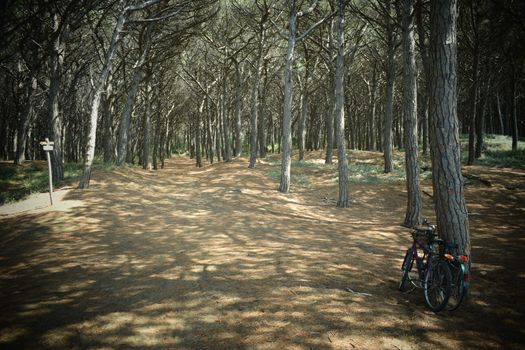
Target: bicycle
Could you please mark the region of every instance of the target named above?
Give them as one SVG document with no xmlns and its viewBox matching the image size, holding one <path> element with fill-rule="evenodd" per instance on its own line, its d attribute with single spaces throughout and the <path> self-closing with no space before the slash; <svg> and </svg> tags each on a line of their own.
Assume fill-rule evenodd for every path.
<svg viewBox="0 0 525 350">
<path fill-rule="evenodd" d="M 452 283 L 452 276 L 448 264 L 439 253 L 439 246 L 443 245 L 443 241 L 437 238 L 436 226 L 428 224 L 425 220 L 424 226 L 415 227 L 411 232 L 413 239 L 412 245 L 407 251 L 403 261 L 402 268 L 403 274 L 399 286 L 399 290 L 405 291 L 407 282 L 409 282 L 416 288 L 423 289 L 426 305 L 433 311 L 437 313 L 445 308 L 448 302 L 451 293 Z M 417 273 L 412 270 L 415 260 Z"/>
<path fill-rule="evenodd" d="M 447 307 L 448 310 L 452 311 L 457 309 L 466 300 L 468 292 L 470 280 L 470 261 L 468 255 L 461 255 L 457 253 L 458 245 L 453 243 L 445 243 L 445 252 L 444 257 L 448 262 L 452 277 L 452 288 L 451 293 Z"/>
</svg>

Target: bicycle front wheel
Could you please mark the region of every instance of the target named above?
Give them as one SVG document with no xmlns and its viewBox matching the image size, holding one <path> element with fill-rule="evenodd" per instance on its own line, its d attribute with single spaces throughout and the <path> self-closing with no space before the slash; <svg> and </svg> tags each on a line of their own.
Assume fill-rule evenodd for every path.
<svg viewBox="0 0 525 350">
<path fill-rule="evenodd" d="M 405 291 L 407 282 L 411 279 L 409 275 L 413 265 L 413 253 L 412 249 L 408 249 L 405 256 L 402 266 L 402 271 L 403 271 L 401 280 L 400 281 L 398 289 L 401 291 Z"/>
<path fill-rule="evenodd" d="M 447 263 L 436 258 L 432 258 L 429 262 L 429 265 L 425 275 L 423 287 L 424 289 L 424 294 L 426 303 L 429 308 L 436 313 L 440 311 L 447 305 L 451 292 L 452 279 L 450 270 Z"/>
</svg>

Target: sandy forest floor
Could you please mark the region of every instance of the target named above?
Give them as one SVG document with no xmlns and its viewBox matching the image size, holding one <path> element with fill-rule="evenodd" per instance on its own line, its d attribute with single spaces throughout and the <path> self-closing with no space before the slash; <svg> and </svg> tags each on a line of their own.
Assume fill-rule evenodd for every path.
<svg viewBox="0 0 525 350">
<path fill-rule="evenodd" d="M 337 183 L 333 180 L 334 168 L 319 165 L 292 169 L 304 183 L 293 186 L 290 195 L 277 192 L 278 181 L 269 174 L 276 166 L 263 161 L 254 169 L 248 169 L 246 158 L 196 169 L 190 159 L 179 157 L 169 160 L 166 169 L 149 172 L 135 167 L 94 173 L 90 189 L 83 191 L 72 189 L 57 192 L 58 206 L 45 208 L 46 195 L 35 197 L 17 207 L 5 206 L 0 208 L 0 348 L 23 349 L 148 349 L 400 349 L 521 348 L 525 346 L 525 171 L 466 166 L 465 171 L 491 181 L 492 187 L 474 181 L 465 188 L 470 212 L 473 259 L 471 298 L 469 304 L 455 312 L 432 313 L 425 308 L 422 292 L 401 293 L 397 289 L 402 255 L 410 243 L 409 231 L 398 226 L 404 217 L 406 196 L 403 183 L 383 182 L 351 185 L 352 205 L 350 209 L 336 209 Z M 433 221 L 432 199 L 424 194 L 425 215 Z M 310 154 L 310 162 L 322 162 L 321 152 Z M 424 191 L 431 193 L 430 182 L 424 181 Z"/>
</svg>

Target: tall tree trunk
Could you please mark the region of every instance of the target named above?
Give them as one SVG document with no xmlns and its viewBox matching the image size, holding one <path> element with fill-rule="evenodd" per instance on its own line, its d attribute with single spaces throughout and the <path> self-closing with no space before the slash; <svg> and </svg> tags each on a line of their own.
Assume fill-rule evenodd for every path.
<svg viewBox="0 0 525 350">
<path fill-rule="evenodd" d="M 383 131 L 383 142 L 384 164 L 384 173 L 390 173 L 393 169 L 393 161 L 392 157 L 393 149 L 393 138 L 392 134 L 393 126 L 393 98 L 394 94 L 395 72 L 395 32 L 390 18 L 391 10 L 391 2 L 388 0 L 386 6 L 388 12 L 387 21 L 387 61 L 386 84 L 386 96 L 385 117 Z"/>
<path fill-rule="evenodd" d="M 413 227 L 421 222 L 421 214 L 422 208 L 421 193 L 419 181 L 419 172 L 417 139 L 417 75 L 415 59 L 414 25 L 412 11 L 415 0 L 403 0 L 402 11 L 403 44 L 404 68 L 403 111 L 405 123 L 405 158 L 406 180 L 407 193 L 408 197 L 406 214 L 404 224 L 409 227 Z"/>
<path fill-rule="evenodd" d="M 369 93 L 369 141 L 368 150 L 371 151 L 376 149 L 376 140 L 375 136 L 376 132 L 376 127 L 375 123 L 376 117 L 376 110 L 377 76 L 376 63 L 374 63 L 372 76 L 372 80 Z"/>
<path fill-rule="evenodd" d="M 511 64 L 509 84 L 510 85 L 509 94 L 509 104 L 508 113 L 510 121 L 510 128 L 512 139 L 512 151 L 517 151 L 518 141 L 518 131 L 516 95 L 516 87 L 517 83 L 516 81 L 514 65 Z"/>
<path fill-rule="evenodd" d="M 59 90 L 61 73 L 65 52 L 65 44 L 62 38 L 62 33 L 60 33 L 60 22 L 57 13 L 54 16 L 54 36 L 53 44 L 51 49 L 50 62 L 51 71 L 49 99 L 49 114 L 48 114 L 52 140 L 54 141 L 53 154 L 52 161 L 53 179 L 56 182 L 62 181 L 64 177 L 63 164 L 62 131 L 62 116 L 59 109 Z"/>
<path fill-rule="evenodd" d="M 420 118 L 422 134 L 422 153 L 426 156 L 428 148 L 428 129 L 429 125 L 428 116 L 429 87 L 430 75 L 430 64 L 427 44 L 425 44 L 426 40 L 425 29 L 423 23 L 422 9 L 423 5 L 422 0 L 416 0 L 415 11 L 415 15 L 418 37 L 417 41 L 423 67 L 424 77 L 424 89 L 422 94 L 422 108 L 421 106 L 422 113 Z"/>
<path fill-rule="evenodd" d="M 263 70 L 264 72 L 264 76 L 262 85 L 260 109 L 259 126 L 258 130 L 259 146 L 259 154 L 261 158 L 265 158 L 267 154 L 267 127 L 266 104 L 266 99 L 268 80 L 268 76 L 267 61 L 265 61 Z"/>
<path fill-rule="evenodd" d="M 113 84 L 110 82 L 108 82 L 104 98 L 103 107 L 103 119 L 104 123 L 103 128 L 104 141 L 103 139 L 104 158 L 104 162 L 112 162 L 114 159 L 114 154 L 113 131 L 113 121 L 112 104 Z"/>
<path fill-rule="evenodd" d="M 335 74 L 333 65 L 330 59 L 329 66 L 329 74 L 330 78 L 326 84 L 331 84 L 327 90 L 327 101 L 330 103 L 327 105 L 328 109 L 326 115 L 326 145 L 325 164 L 332 164 L 333 150 L 334 121 L 335 110 L 334 112 L 335 104 L 334 98 L 335 86 L 334 78 Z M 333 38 L 333 33 L 335 22 L 331 19 L 329 43 L 330 57 L 331 59 L 332 51 L 334 47 Z"/>
<path fill-rule="evenodd" d="M 307 49 L 306 44 L 304 44 L 305 58 L 305 70 L 304 85 L 302 90 L 301 99 L 301 112 L 299 122 L 298 134 L 299 138 L 299 161 L 305 161 L 306 132 L 306 124 L 308 119 L 309 113 L 309 94 L 308 90 L 310 77 L 310 68 L 311 66 Z"/>
<path fill-rule="evenodd" d="M 307 77 L 305 80 L 305 84 L 301 98 L 301 113 L 299 123 L 299 161 L 305 161 L 306 132 L 307 130 L 306 126 L 306 122 L 308 118 L 309 112 L 309 107 L 307 86 Z"/>
<path fill-rule="evenodd" d="M 91 176 L 91 171 L 95 153 L 97 124 L 98 122 L 98 112 L 101 100 L 101 96 L 104 91 L 111 72 L 116 51 L 118 47 L 118 43 L 121 38 L 125 23 L 130 12 L 143 9 L 153 4 L 158 2 L 158 0 L 149 0 L 136 5 L 127 6 L 123 9 L 118 18 L 113 32 L 112 37 L 105 59 L 104 64 L 95 86 L 92 100 L 88 135 L 86 145 L 86 152 L 82 176 L 78 187 L 82 189 L 88 188 Z"/>
<path fill-rule="evenodd" d="M 457 0 L 431 1 L 431 24 L 430 51 L 431 57 L 430 112 L 433 180 L 434 196 L 438 230 L 442 239 L 459 244 L 459 252 L 470 255 L 470 244 L 468 214 L 465 201 L 461 167 L 459 133 L 459 128 L 457 114 L 457 41 L 456 37 L 457 25 Z"/>
<path fill-rule="evenodd" d="M 338 161 L 339 179 L 339 196 L 337 204 L 338 207 L 346 208 L 349 204 L 348 191 L 348 179 L 346 154 L 345 133 L 344 102 L 345 98 L 344 93 L 344 31 L 345 23 L 344 14 L 345 0 L 338 0 L 338 8 L 339 6 L 337 29 L 337 44 L 338 50 L 336 62 L 335 89 L 335 119 L 337 127 Z"/>
<path fill-rule="evenodd" d="M 151 22 L 146 27 L 143 38 L 143 45 L 140 57 L 137 60 L 134 66 L 134 69 L 131 86 L 127 96 L 125 105 L 122 114 L 119 128 L 119 132 L 117 152 L 117 165 L 122 166 L 125 162 L 127 157 L 129 127 L 131 123 L 131 116 L 136 102 L 136 98 L 138 90 L 144 74 L 144 65 L 150 49 L 152 42 L 153 31 L 155 22 Z"/>
<path fill-rule="evenodd" d="M 260 25 L 258 50 L 255 71 L 255 78 L 254 76 L 251 97 L 251 118 L 250 141 L 250 155 L 249 168 L 255 168 L 257 155 L 258 127 L 257 129 L 259 107 L 258 94 L 264 57 L 264 47 L 266 40 L 266 29 L 264 23 Z"/>
<path fill-rule="evenodd" d="M 84 189 L 88 188 L 91 176 L 91 171 L 94 158 L 96 141 L 96 136 L 98 117 L 98 113 L 102 94 L 104 90 L 111 71 L 115 54 L 117 49 L 117 45 L 121 38 L 122 32 L 128 13 L 124 10 L 119 16 L 115 27 L 113 33 L 109 48 L 107 52 L 104 64 L 96 85 L 92 101 L 88 137 L 87 135 L 86 152 L 83 173 L 79 184 L 79 188 Z"/>
<path fill-rule="evenodd" d="M 222 97 L 221 96 L 222 104 L 222 115 L 224 142 L 224 162 L 230 162 L 231 160 L 230 132 L 228 109 L 228 100 L 227 77 L 227 73 L 226 68 L 224 71 Z"/>
<path fill-rule="evenodd" d="M 476 42 L 473 54 L 472 75 L 472 83 L 470 95 L 470 104 L 469 134 L 468 153 L 468 160 L 467 165 L 473 165 L 475 158 L 475 149 L 476 127 L 477 103 L 478 90 L 479 84 L 479 50 Z"/>
<path fill-rule="evenodd" d="M 292 137 L 292 129 L 291 131 L 292 117 L 293 87 L 293 63 L 296 38 L 296 29 L 297 15 L 295 5 L 295 0 L 291 0 L 291 8 L 289 22 L 289 33 L 284 75 L 284 95 L 283 116 L 281 150 L 282 161 L 281 164 L 281 177 L 279 191 L 285 193 L 289 192 L 290 187 L 291 169 Z"/>
<path fill-rule="evenodd" d="M 207 129 L 206 136 L 207 134 L 208 153 L 208 157 L 210 164 L 214 164 L 215 148 L 215 144 L 213 134 L 213 127 L 212 129 L 213 124 L 212 117 L 211 104 L 210 99 L 208 93 L 208 88 L 206 85 L 206 116 L 207 120 L 206 125 L 207 125 Z"/>
<path fill-rule="evenodd" d="M 478 114 L 476 118 L 476 134 L 475 155 L 476 159 L 480 158 L 484 145 L 484 128 L 485 116 L 487 108 L 489 97 L 488 97 L 490 86 L 490 76 L 485 83 L 483 87 L 484 93 L 483 103 L 482 108 L 478 110 Z"/>
<path fill-rule="evenodd" d="M 16 141 L 15 145 L 16 149 L 16 152 L 14 156 L 14 163 L 18 165 L 22 165 L 25 160 L 26 147 L 28 130 L 32 117 L 34 111 L 33 104 L 33 93 L 37 86 L 36 76 L 31 72 L 25 87 L 26 92 L 25 96 L 26 100 L 25 104 L 21 112 L 16 135 Z"/>
<path fill-rule="evenodd" d="M 243 90 L 242 73 L 242 67 L 236 62 L 236 81 L 235 114 L 235 150 L 234 157 L 240 157 L 242 153 L 242 144 L 243 140 L 242 125 L 242 118 L 243 98 L 242 94 Z"/>
<path fill-rule="evenodd" d="M 151 145 L 151 134 L 152 124 L 151 120 L 152 112 L 152 81 L 151 83 L 152 76 L 152 72 L 148 70 L 145 80 L 146 80 L 145 103 L 145 108 L 143 120 L 143 158 L 142 156 L 143 164 L 143 169 L 152 170 Z"/>
<path fill-rule="evenodd" d="M 501 102 L 499 93 L 499 89 L 496 93 L 496 98 L 498 117 L 500 131 L 500 135 L 504 135 L 506 134 L 503 120 L 503 116 L 501 108 Z"/>
</svg>

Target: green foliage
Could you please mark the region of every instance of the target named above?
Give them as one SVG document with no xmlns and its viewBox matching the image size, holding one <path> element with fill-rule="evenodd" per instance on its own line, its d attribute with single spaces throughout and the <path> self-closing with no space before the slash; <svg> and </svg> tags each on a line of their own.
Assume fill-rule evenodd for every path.
<svg viewBox="0 0 525 350">
<path fill-rule="evenodd" d="M 525 168 L 525 142 L 521 141 L 518 142 L 518 151 L 512 151 L 512 139 L 510 136 L 500 135 L 489 135 L 491 134 L 485 136 L 484 140 L 485 144 L 480 158 L 476 160 L 477 164 L 488 166 L 497 167 Z M 462 156 L 462 161 L 466 163 L 468 155 L 468 135 L 465 134 L 460 136 Z"/>
<path fill-rule="evenodd" d="M 508 150 L 502 150 L 498 149 L 490 150 L 485 151 L 482 156 L 479 160 L 478 163 L 483 165 L 497 167 L 525 168 L 525 148 L 521 148 L 516 151 Z"/>
<path fill-rule="evenodd" d="M 292 170 L 291 177 L 291 184 L 299 186 L 304 187 L 308 187 L 312 184 L 308 176 L 304 174 L 300 174 L 294 173 Z M 280 181 L 281 177 L 280 165 L 279 163 L 277 168 L 277 166 L 273 166 L 269 169 L 268 173 L 271 178 L 277 181 Z"/>
<path fill-rule="evenodd" d="M 349 182 L 356 184 L 368 184 L 391 183 L 403 182 L 406 178 L 403 164 L 395 162 L 393 172 L 386 174 L 384 173 L 384 169 L 382 164 L 371 163 L 371 162 L 356 160 L 358 161 L 350 161 L 348 165 Z M 338 180 L 337 174 L 334 180 Z"/>
<path fill-rule="evenodd" d="M 305 167 L 325 167 L 330 166 L 323 163 L 319 163 L 313 162 L 303 161 L 293 160 L 292 163 L 292 167 L 304 168 Z"/>
<path fill-rule="evenodd" d="M 47 175 L 47 170 L 33 163 L 29 166 L 16 166 L 12 164 L 3 164 L 0 168 L 0 204 L 13 201 L 19 200 L 34 192 L 40 192 L 45 190 L 48 184 Z"/>
<path fill-rule="evenodd" d="M 47 163 L 31 163 L 30 165 L 18 166 L 11 164 L 2 164 L 0 167 L 0 204 L 21 200 L 33 193 L 46 192 L 49 188 Z M 54 184 L 55 187 L 60 187 L 66 185 L 70 185 L 79 180 L 83 167 L 82 163 L 68 163 L 64 165 L 64 180 L 59 183 Z M 94 169 L 111 171 L 115 166 L 110 163 L 105 163 L 97 160 L 94 165 Z"/>
</svg>

